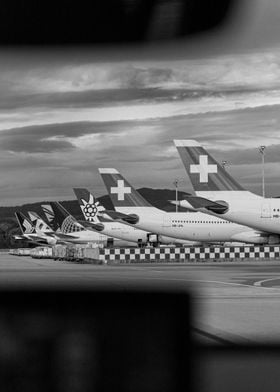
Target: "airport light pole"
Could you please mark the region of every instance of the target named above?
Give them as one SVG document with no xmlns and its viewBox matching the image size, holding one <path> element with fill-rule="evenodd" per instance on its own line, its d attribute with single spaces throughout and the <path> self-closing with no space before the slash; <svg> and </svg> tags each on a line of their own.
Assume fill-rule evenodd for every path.
<svg viewBox="0 0 280 392">
<path fill-rule="evenodd" d="M 225 160 L 223 160 L 222 163 L 222 167 L 225 171 L 225 166 L 229 165 L 227 164 L 229 163 Z"/>
<path fill-rule="evenodd" d="M 178 201 L 178 181 L 179 183 L 178 179 L 174 179 L 176 180 L 172 183 L 175 185 L 175 193 L 176 197 L 175 195 L 176 203 L 176 214 L 178 211 L 178 203 L 177 205 Z"/>
<path fill-rule="evenodd" d="M 262 196 L 265 197 L 265 150 L 266 146 L 263 146 L 263 145 L 259 147 L 259 153 L 261 154 L 262 160 Z"/>
</svg>

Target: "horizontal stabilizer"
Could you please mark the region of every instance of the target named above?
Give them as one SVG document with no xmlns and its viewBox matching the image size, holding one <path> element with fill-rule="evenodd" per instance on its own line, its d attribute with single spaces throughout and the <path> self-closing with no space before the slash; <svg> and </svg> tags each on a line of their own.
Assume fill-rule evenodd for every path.
<svg viewBox="0 0 280 392">
<path fill-rule="evenodd" d="M 196 209 L 200 209 L 203 208 L 217 214 L 223 214 L 227 212 L 229 207 L 227 203 L 224 201 L 212 201 L 205 198 L 194 196 L 186 196 L 186 200 Z"/>
<path fill-rule="evenodd" d="M 15 240 L 27 240 L 25 239 L 27 238 L 22 235 L 12 235 L 12 238 Z"/>
<path fill-rule="evenodd" d="M 179 206 L 180 208 L 180 210 L 185 211 L 196 212 L 196 210 L 191 204 L 186 201 L 188 200 L 184 200 L 184 202 L 182 205 L 181 200 L 175 201 L 177 200 L 168 200 L 169 203 L 175 205 Z"/>
<path fill-rule="evenodd" d="M 83 225 L 83 227 L 89 230 L 97 231 L 100 232 L 104 230 L 104 225 L 101 223 L 94 223 L 89 221 L 83 220 L 79 220 L 78 222 Z"/>
<path fill-rule="evenodd" d="M 120 220 L 127 223 L 131 224 L 135 224 L 138 223 L 139 219 L 138 215 L 134 214 L 126 214 L 112 210 L 106 210 L 102 213 L 108 216 L 113 220 Z"/>
<path fill-rule="evenodd" d="M 59 233 L 60 232 L 57 232 L 53 233 L 48 233 L 49 237 L 50 236 L 56 237 L 62 240 L 66 240 L 65 241 L 73 239 L 77 239 L 77 237 L 69 234 Z"/>
</svg>

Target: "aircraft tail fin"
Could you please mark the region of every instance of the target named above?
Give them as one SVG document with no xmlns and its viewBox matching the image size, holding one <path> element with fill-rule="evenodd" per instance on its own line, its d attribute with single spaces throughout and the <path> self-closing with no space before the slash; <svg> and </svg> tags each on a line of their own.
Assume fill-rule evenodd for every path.
<svg viewBox="0 0 280 392">
<path fill-rule="evenodd" d="M 22 232 L 22 234 L 34 234 L 35 232 L 35 228 L 31 221 L 23 214 L 20 212 L 16 212 L 15 215 L 19 225 Z"/>
<path fill-rule="evenodd" d="M 54 213 L 52 208 L 50 204 L 43 204 L 45 205 L 41 205 L 43 212 L 47 220 L 51 226 L 51 228 L 54 220 Z"/>
<path fill-rule="evenodd" d="M 88 191 L 87 189 L 83 188 L 74 188 L 73 190 L 79 203 L 81 210 L 86 221 L 94 223 L 99 223 L 100 221 L 98 214 L 99 212 L 104 211 L 104 207 L 99 203 L 99 201 L 94 198 L 93 194 Z"/>
<path fill-rule="evenodd" d="M 192 183 L 195 192 L 236 191 L 244 191 L 244 189 L 205 149 L 200 143 L 194 140 L 174 140 L 175 145 L 182 160 L 183 164 Z"/>
<path fill-rule="evenodd" d="M 116 169 L 110 168 L 100 168 L 99 171 L 106 187 L 112 202 L 115 207 L 152 207 L 150 203 L 141 196 L 139 192 L 132 187 L 129 183 Z"/>
<path fill-rule="evenodd" d="M 35 227 L 36 231 L 45 232 L 53 232 L 52 228 L 35 212 L 31 211 L 28 211 L 28 214 L 30 219 L 32 223 Z"/>
<path fill-rule="evenodd" d="M 50 205 L 52 209 L 54 214 L 54 218 L 53 222 L 55 226 L 56 227 L 64 234 L 82 231 L 85 229 L 83 227 L 60 203 L 56 202 L 50 202 Z"/>
</svg>

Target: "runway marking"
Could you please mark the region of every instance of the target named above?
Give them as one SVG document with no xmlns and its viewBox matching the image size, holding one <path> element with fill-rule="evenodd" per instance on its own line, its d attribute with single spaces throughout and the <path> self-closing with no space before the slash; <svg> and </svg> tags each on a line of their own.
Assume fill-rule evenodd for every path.
<svg viewBox="0 0 280 392">
<path fill-rule="evenodd" d="M 266 279 L 260 281 L 254 282 L 254 286 L 259 287 L 265 288 L 268 289 L 275 289 L 277 288 L 271 287 L 266 287 L 262 286 L 263 283 L 275 280 L 279 280 L 280 278 L 280 277 L 277 277 Z"/>
<path fill-rule="evenodd" d="M 269 287 L 264 287 L 260 284 L 258 284 L 266 281 L 280 279 L 280 276 L 279 278 L 267 279 L 257 282 L 253 284 L 247 284 L 231 282 L 227 282 L 211 280 L 202 280 L 179 278 L 166 278 L 146 277 L 140 277 L 143 279 L 152 280 L 150 279 L 173 281 L 193 282 L 208 283 L 213 283 L 226 285 L 237 286 L 252 288 L 259 288 L 269 290 L 275 290 L 279 291 L 279 288 Z M 131 267 L 132 270 L 135 270 L 148 271 L 147 269 L 143 267 L 138 266 L 136 267 Z M 166 273 L 166 271 L 162 270 L 151 269 L 150 271 L 162 274 Z"/>
<path fill-rule="evenodd" d="M 205 331 L 199 328 L 192 326 L 191 325 L 191 330 L 197 334 L 205 337 L 209 339 L 214 341 L 214 342 L 228 346 L 231 345 L 236 345 L 237 343 L 228 339 L 226 339 L 224 338 L 207 331 Z"/>
<path fill-rule="evenodd" d="M 192 282 L 196 283 L 200 282 L 201 283 L 211 283 L 225 285 L 243 287 L 251 288 L 256 289 L 254 288 L 259 288 L 263 290 L 275 290 L 279 292 L 279 288 L 257 286 L 246 284 L 241 283 L 227 282 L 212 280 L 207 280 L 195 279 L 170 277 L 163 277 L 141 276 L 140 280 L 148 280 L 169 281 L 173 281 L 188 282 L 192 283 Z M 130 276 L 125 276 L 122 274 L 118 274 L 114 276 L 126 280 L 131 279 L 135 278 Z M 145 270 L 144 268 L 138 267 L 139 268 L 134 268 L 140 270 Z M 162 271 L 153 270 L 153 272 L 157 272 L 162 273 Z"/>
</svg>

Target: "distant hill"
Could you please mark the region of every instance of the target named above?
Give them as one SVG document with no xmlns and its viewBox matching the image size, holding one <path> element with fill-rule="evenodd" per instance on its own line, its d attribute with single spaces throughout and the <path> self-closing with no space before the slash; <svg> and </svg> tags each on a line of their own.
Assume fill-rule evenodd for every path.
<svg viewBox="0 0 280 392">
<path fill-rule="evenodd" d="M 42 213 L 41 204 L 47 204 L 49 201 L 36 202 L 38 203 L 26 204 L 21 206 L 5 207 L 0 207 L 0 248 L 6 248 L 15 246 L 14 242 L 10 236 L 20 232 L 15 216 L 15 211 L 22 211 L 25 215 L 29 211 L 34 211 L 41 215 Z M 154 206 L 163 210 L 171 212 L 171 211 L 175 211 L 175 206 L 171 204 L 168 200 L 175 200 L 175 190 L 163 189 L 140 188 L 138 191 L 144 198 Z M 60 203 L 73 215 L 78 218 L 82 218 L 80 208 L 77 200 L 67 200 Z M 108 195 L 105 195 L 98 198 L 101 204 L 107 209 L 114 209 Z M 189 193 L 178 191 L 178 199 L 181 199 Z M 23 242 L 20 246 L 24 246 Z"/>
</svg>

